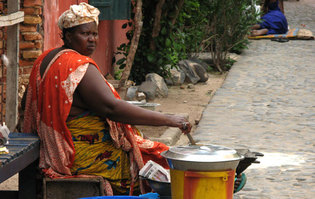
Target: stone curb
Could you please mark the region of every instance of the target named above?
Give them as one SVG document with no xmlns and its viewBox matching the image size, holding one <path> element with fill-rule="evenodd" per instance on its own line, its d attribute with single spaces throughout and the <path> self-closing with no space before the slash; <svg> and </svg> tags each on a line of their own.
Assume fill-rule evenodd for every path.
<svg viewBox="0 0 315 199">
<path fill-rule="evenodd" d="M 154 138 L 153 140 L 159 142 L 161 142 L 169 146 L 174 145 L 175 145 L 178 140 L 179 140 L 181 133 L 180 129 L 174 127 L 170 127 L 166 129 L 162 135 L 158 138 Z"/>
</svg>

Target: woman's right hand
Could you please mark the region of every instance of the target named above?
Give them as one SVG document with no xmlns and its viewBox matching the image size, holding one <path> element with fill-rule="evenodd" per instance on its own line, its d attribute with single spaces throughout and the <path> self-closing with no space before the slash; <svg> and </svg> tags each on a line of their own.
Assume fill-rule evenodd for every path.
<svg viewBox="0 0 315 199">
<path fill-rule="evenodd" d="M 186 134 L 190 133 L 192 127 L 191 123 L 184 117 L 182 116 L 178 116 L 174 115 L 176 116 L 172 116 L 172 120 L 175 121 L 176 125 L 176 127 L 178 127 L 182 132 L 182 133 Z"/>
<path fill-rule="evenodd" d="M 178 127 L 181 129 L 182 133 L 186 134 L 190 133 L 192 126 L 190 123 L 191 122 L 186 121 L 188 122 L 183 122 L 181 126 L 182 127 Z"/>
</svg>

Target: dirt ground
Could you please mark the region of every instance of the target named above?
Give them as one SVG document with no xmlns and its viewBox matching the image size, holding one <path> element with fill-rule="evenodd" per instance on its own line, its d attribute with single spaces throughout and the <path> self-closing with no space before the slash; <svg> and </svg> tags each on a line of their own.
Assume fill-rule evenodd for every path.
<svg viewBox="0 0 315 199">
<path fill-rule="evenodd" d="M 155 110 L 163 113 L 178 114 L 188 114 L 189 120 L 193 126 L 192 130 L 192 134 L 196 127 L 204 109 L 217 89 L 221 87 L 222 83 L 223 83 L 227 73 L 223 74 L 209 74 L 209 78 L 207 82 L 199 83 L 193 85 L 186 83 L 181 86 L 170 86 L 168 92 L 168 97 L 164 98 L 157 98 L 153 101 L 149 102 L 160 104 L 159 106 L 156 106 Z M 167 127 L 138 126 L 137 126 L 146 137 L 150 138 L 160 137 L 167 128 Z"/>
</svg>

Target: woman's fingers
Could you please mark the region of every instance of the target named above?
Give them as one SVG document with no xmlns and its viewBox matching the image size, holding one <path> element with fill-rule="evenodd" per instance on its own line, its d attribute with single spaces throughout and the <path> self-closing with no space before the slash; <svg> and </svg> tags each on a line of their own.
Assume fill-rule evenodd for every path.
<svg viewBox="0 0 315 199">
<path fill-rule="evenodd" d="M 181 129 L 182 133 L 186 134 L 190 132 L 192 127 L 192 126 L 189 121 L 185 121 L 183 122 L 182 122 L 181 126 L 179 128 Z"/>
<path fill-rule="evenodd" d="M 170 117 L 173 119 L 171 119 L 175 125 L 174 127 L 178 127 L 182 132 L 182 133 L 186 134 L 190 132 L 192 127 L 191 123 L 184 117 L 182 116 L 174 115 Z"/>
</svg>

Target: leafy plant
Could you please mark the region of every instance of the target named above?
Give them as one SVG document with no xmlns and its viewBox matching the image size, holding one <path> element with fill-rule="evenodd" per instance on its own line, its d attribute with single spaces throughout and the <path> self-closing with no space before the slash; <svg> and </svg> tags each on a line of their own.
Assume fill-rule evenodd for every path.
<svg viewBox="0 0 315 199">
<path fill-rule="evenodd" d="M 208 49 L 211 53 L 213 61 L 216 67 L 220 71 L 224 71 L 229 69 L 228 64 L 228 52 L 233 50 L 236 51 L 236 50 L 240 53 L 242 49 L 246 48 L 248 41 L 246 37 L 249 31 L 250 27 L 257 22 L 257 16 L 252 3 L 255 4 L 255 1 L 249 0 L 213 0 L 209 5 L 208 9 L 214 12 L 208 12 L 207 17 L 209 21 L 209 34 L 210 38 L 207 42 Z"/>
<path fill-rule="evenodd" d="M 176 67 L 179 61 L 200 52 L 211 52 L 212 56 L 213 64 L 217 70 L 221 72 L 229 69 L 233 63 L 228 56 L 228 52 L 235 52 L 240 53 L 248 44 L 247 35 L 249 31 L 249 27 L 257 22 L 257 14 L 254 10 L 253 6 L 257 0 L 170 0 L 166 1 L 158 0 L 143 1 L 143 25 L 141 34 L 132 69 L 129 78 L 138 84 L 144 80 L 146 74 L 153 72 L 165 77 L 169 75 L 170 68 Z M 118 48 L 117 55 L 124 56 L 114 61 L 120 69 L 124 68 L 131 42 L 123 44 Z M 127 37 L 131 40 L 133 32 L 132 30 L 127 33 Z M 122 27 L 133 26 L 130 22 Z"/>
</svg>

